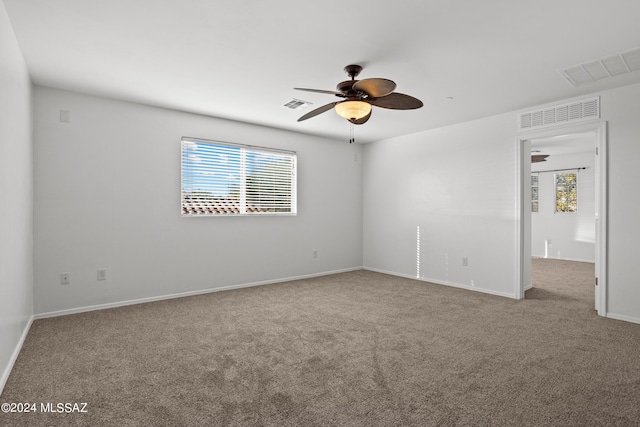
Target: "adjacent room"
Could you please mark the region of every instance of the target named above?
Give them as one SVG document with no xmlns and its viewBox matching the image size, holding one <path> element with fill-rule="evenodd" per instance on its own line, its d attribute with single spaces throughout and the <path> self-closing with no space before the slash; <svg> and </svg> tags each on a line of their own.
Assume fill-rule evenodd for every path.
<svg viewBox="0 0 640 427">
<path fill-rule="evenodd" d="M 640 415 L 640 280 L 634 255 L 640 236 L 640 205 L 635 187 L 640 157 L 640 4 L 636 0 L 507 2 L 426 1 L 302 4 L 294 1 L 60 0 L 1 0 L 0 9 L 0 425 L 636 425 Z"/>
</svg>

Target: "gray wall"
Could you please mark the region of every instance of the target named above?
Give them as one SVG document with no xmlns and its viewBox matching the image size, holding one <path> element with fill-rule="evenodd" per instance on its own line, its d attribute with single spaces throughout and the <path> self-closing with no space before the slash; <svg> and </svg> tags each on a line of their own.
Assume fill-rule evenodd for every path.
<svg viewBox="0 0 640 427">
<path fill-rule="evenodd" d="M 362 264 L 362 195 L 361 146 L 257 126 L 36 86 L 34 126 L 35 202 L 35 311 L 40 314 L 204 290 L 359 268 Z M 180 217 L 180 138 L 186 136 L 292 150 L 298 153 L 298 215 L 287 217 L 230 217 L 186 218 Z M 108 281 L 97 281 L 96 269 L 108 268 Z M 71 285 L 61 286 L 59 276 L 63 272 L 71 273 Z M 70 111 L 70 123 L 59 122 L 60 109 Z M 318 250 L 318 258 L 313 258 L 313 250 Z"/>
<path fill-rule="evenodd" d="M 516 188 L 518 182 L 516 140 L 517 111 L 466 123 L 373 143 L 364 148 L 364 264 L 367 268 L 416 277 L 416 226 L 421 228 L 420 277 L 426 280 L 508 296 L 516 296 L 518 279 L 515 272 L 518 230 Z M 640 178 L 640 168 L 636 167 L 640 159 L 640 83 L 594 94 L 601 96 L 601 118 L 608 123 L 608 316 L 624 320 L 640 323 L 640 291 L 636 255 L 640 238 L 640 205 L 635 187 Z M 468 257 L 468 267 L 462 267 L 462 257 Z"/>
<path fill-rule="evenodd" d="M 484 119 L 369 144 L 365 147 L 364 162 L 364 265 L 371 269 L 413 277 L 417 276 L 418 254 L 420 261 L 420 278 L 428 281 L 477 290 L 499 295 L 514 297 L 514 284 L 516 280 L 516 194 L 517 186 L 516 173 L 515 114 L 504 114 Z M 417 248 L 417 227 L 420 227 L 420 254 Z M 462 259 L 467 257 L 468 265 L 463 267 Z"/>
<path fill-rule="evenodd" d="M 0 2 L 0 375 L 0 393 L 4 386 L 33 313 L 33 277 L 32 208 L 33 204 L 32 183 L 32 92 L 30 78 L 5 10 L 4 3 Z"/>
</svg>

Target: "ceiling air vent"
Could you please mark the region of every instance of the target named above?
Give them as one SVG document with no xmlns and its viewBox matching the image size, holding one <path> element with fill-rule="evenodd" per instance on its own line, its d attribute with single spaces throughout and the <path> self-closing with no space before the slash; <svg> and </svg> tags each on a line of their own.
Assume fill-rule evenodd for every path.
<svg viewBox="0 0 640 427">
<path fill-rule="evenodd" d="M 566 104 L 543 108 L 519 114 L 518 130 L 525 130 L 564 124 L 573 122 L 600 118 L 599 97 L 595 97 Z"/>
<path fill-rule="evenodd" d="M 297 99 L 293 98 L 295 99 L 292 99 L 284 105 L 286 107 L 294 110 L 298 110 L 306 108 L 312 104 L 313 103 Z"/>
<path fill-rule="evenodd" d="M 576 65 L 560 71 L 560 73 L 566 79 L 575 87 L 624 74 L 635 72 L 640 70 L 640 46 L 633 49 L 588 62 Z"/>
</svg>

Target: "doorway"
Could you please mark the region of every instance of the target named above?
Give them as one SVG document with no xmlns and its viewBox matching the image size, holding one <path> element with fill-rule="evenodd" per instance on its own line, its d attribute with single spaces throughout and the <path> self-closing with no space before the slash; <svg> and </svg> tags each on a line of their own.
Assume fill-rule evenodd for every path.
<svg viewBox="0 0 640 427">
<path fill-rule="evenodd" d="M 599 315 L 606 316 L 607 311 L 606 296 L 606 190 L 607 186 L 606 157 L 607 136 L 606 131 L 606 122 L 594 122 L 542 130 L 519 135 L 517 142 L 520 160 L 519 169 L 520 179 L 518 233 L 518 283 L 516 291 L 517 298 L 524 298 L 525 291 L 531 287 L 532 267 L 531 258 L 535 253 L 531 245 L 541 243 L 532 241 L 532 196 L 531 175 L 532 171 L 531 156 L 543 154 L 539 147 L 552 147 L 555 154 L 574 149 L 591 150 L 593 170 L 594 194 L 593 202 L 594 210 L 594 221 L 590 223 L 595 225 L 593 230 L 595 275 L 594 279 L 595 295 L 594 305 Z M 562 141 L 570 141 L 579 139 L 579 144 L 590 144 L 589 148 L 583 146 L 575 147 L 562 146 Z M 544 250 L 548 256 L 553 242 L 546 242 Z M 579 164 L 571 167 L 578 168 Z M 556 252 L 555 257 L 560 257 Z M 533 169 L 542 170 L 538 167 Z"/>
</svg>

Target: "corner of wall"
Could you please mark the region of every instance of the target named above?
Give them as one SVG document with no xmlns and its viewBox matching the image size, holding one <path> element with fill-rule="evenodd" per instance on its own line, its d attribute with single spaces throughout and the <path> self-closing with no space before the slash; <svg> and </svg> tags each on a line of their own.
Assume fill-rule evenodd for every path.
<svg viewBox="0 0 640 427">
<path fill-rule="evenodd" d="M 2 333 L 0 337 L 0 393 L 4 387 L 33 320 L 33 137 L 33 89 L 28 70 L 3 2 L 0 2 L 0 67 L 3 71 L 0 81 L 0 116 L 2 120 L 0 128 L 0 205 L 12 208 L 0 210 L 0 295 L 0 329 Z"/>
</svg>

